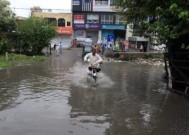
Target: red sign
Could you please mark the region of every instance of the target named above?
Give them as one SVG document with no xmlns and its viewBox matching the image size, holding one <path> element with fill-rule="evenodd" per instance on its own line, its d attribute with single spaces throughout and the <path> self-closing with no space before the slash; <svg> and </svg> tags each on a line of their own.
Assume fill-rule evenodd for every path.
<svg viewBox="0 0 189 135">
<path fill-rule="evenodd" d="M 70 35 L 74 32 L 73 31 L 72 27 L 57 27 L 57 30 L 58 34 L 63 34 Z"/>
<path fill-rule="evenodd" d="M 74 17 L 74 24 L 84 24 L 84 15 L 82 14 L 75 14 Z"/>
</svg>

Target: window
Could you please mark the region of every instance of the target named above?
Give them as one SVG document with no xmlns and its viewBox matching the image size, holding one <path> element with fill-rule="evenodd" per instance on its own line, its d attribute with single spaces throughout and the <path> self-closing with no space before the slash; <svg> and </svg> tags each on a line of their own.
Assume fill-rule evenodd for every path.
<svg viewBox="0 0 189 135">
<path fill-rule="evenodd" d="M 95 5 L 108 5 L 108 0 L 95 0 Z"/>
<path fill-rule="evenodd" d="M 118 16 L 116 16 L 116 22 L 115 23 L 117 24 L 124 25 L 125 23 L 124 19 L 122 17 Z"/>
<path fill-rule="evenodd" d="M 99 15 L 92 14 L 88 14 L 87 17 L 87 23 L 99 23 Z"/>
<path fill-rule="evenodd" d="M 49 24 L 53 26 L 57 26 L 57 22 L 56 18 L 46 18 Z"/>
<path fill-rule="evenodd" d="M 69 21 L 67 21 L 67 26 L 71 26 L 71 22 Z"/>
<path fill-rule="evenodd" d="M 65 27 L 65 19 L 61 18 L 62 19 L 58 19 L 58 27 Z"/>
<path fill-rule="evenodd" d="M 73 3 L 73 5 L 80 5 L 80 1 L 78 0 L 74 0 Z"/>
<path fill-rule="evenodd" d="M 113 15 L 101 15 L 101 24 L 113 24 Z"/>
</svg>

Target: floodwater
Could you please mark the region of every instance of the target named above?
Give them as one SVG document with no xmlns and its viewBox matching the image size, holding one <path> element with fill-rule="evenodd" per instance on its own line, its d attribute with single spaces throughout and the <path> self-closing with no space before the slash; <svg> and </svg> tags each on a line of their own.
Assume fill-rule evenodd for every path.
<svg viewBox="0 0 189 135">
<path fill-rule="evenodd" d="M 164 71 L 162 66 L 151 66 L 125 62 L 104 62 L 101 73 L 99 73 L 98 82 L 96 86 L 92 85 L 86 74 L 86 64 L 82 62 L 80 50 L 76 49 L 64 51 L 63 55 L 57 56 L 52 55 L 48 61 L 16 65 L 14 68 L 0 70 L 0 135 L 153 135 L 189 135 L 189 102 L 187 98 L 170 92 L 166 89 L 166 84 L 161 80 L 161 75 Z"/>
</svg>

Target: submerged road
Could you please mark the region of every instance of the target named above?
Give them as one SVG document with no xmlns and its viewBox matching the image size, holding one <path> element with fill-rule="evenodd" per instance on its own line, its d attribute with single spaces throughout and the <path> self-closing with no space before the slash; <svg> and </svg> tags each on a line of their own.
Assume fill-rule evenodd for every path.
<svg viewBox="0 0 189 135">
<path fill-rule="evenodd" d="M 65 50 L 60 56 L 52 55 L 44 62 L 40 62 L 24 64 L 20 64 L 8 69 L 0 70 L 0 135 L 153 135 L 189 135 L 189 103 L 188 99 L 179 95 L 169 92 L 166 88 L 166 84 L 162 81 L 161 76 L 164 71 L 164 67 L 160 66 L 152 66 L 126 62 L 111 62 L 105 61 L 102 67 L 102 71 L 99 75 L 98 81 L 98 85 L 94 87 L 87 81 L 86 64 L 82 62 L 81 55 L 81 49 L 77 49 Z"/>
</svg>

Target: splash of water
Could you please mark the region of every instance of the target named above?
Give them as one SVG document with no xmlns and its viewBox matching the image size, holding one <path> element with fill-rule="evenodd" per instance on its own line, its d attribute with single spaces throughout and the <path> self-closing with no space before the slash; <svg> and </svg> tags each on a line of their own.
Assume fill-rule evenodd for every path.
<svg viewBox="0 0 189 135">
<path fill-rule="evenodd" d="M 87 65 L 82 64 L 84 63 L 77 62 L 71 69 L 70 67 L 70 72 L 66 73 L 65 75 L 65 79 L 71 84 L 75 86 L 83 87 L 87 88 L 92 86 L 91 85 L 89 77 L 87 73 Z M 102 70 L 99 74 L 98 72 L 97 86 L 96 84 L 97 87 L 109 88 L 114 84 L 110 78 L 105 74 L 104 74 Z"/>
</svg>

